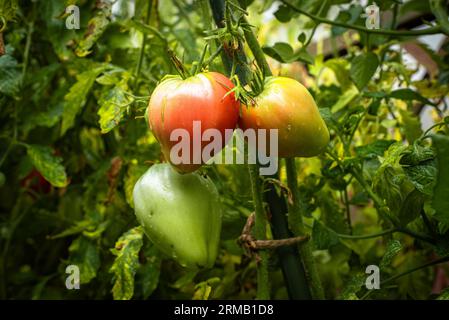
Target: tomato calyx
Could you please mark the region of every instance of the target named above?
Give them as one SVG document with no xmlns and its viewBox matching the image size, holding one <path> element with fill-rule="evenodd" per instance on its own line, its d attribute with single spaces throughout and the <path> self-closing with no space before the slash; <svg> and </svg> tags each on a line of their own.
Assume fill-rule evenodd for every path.
<svg viewBox="0 0 449 320">
<path fill-rule="evenodd" d="M 261 70 L 256 66 L 256 68 L 252 74 L 253 75 L 247 86 L 243 86 L 241 83 L 237 75 L 233 75 L 230 79 L 234 84 L 234 88 L 227 93 L 227 95 L 234 93 L 236 100 L 240 100 L 241 105 L 254 107 L 257 105 L 256 98 L 258 96 L 264 91 L 265 76 Z"/>
</svg>

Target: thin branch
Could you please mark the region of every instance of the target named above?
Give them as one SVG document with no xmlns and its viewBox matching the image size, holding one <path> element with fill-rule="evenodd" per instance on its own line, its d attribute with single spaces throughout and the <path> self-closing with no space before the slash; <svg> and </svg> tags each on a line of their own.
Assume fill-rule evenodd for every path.
<svg viewBox="0 0 449 320">
<path fill-rule="evenodd" d="M 420 30 L 402 31 L 391 30 L 371 29 L 366 28 L 361 26 L 349 24 L 342 22 L 334 20 L 329 20 L 310 13 L 284 0 L 279 0 L 284 4 L 293 10 L 304 15 L 317 22 L 323 23 L 327 24 L 346 28 L 360 31 L 368 33 L 381 35 L 402 36 L 416 36 L 434 34 L 442 33 L 441 27 L 439 26 L 430 27 L 425 29 Z"/>
</svg>

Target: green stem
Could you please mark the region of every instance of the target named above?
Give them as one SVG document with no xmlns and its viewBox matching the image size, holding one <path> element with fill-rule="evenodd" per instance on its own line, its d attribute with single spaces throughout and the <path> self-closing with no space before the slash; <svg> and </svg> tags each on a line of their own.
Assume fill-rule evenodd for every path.
<svg viewBox="0 0 449 320">
<path fill-rule="evenodd" d="M 338 237 L 344 239 L 354 240 L 358 240 L 369 239 L 379 237 L 393 233 L 397 231 L 397 229 L 393 228 L 377 233 L 370 234 L 364 235 L 353 235 L 337 234 Z"/>
<path fill-rule="evenodd" d="M 314 36 L 317 29 L 320 24 L 321 23 L 315 23 L 315 24 L 309 37 L 304 45 L 304 48 L 308 48 L 307 47 L 313 39 Z M 320 16 L 322 13 L 327 4 L 328 0 L 324 0 L 322 4 L 318 11 L 317 15 Z"/>
<path fill-rule="evenodd" d="M 357 25 L 353 24 L 349 24 L 342 22 L 334 20 L 329 20 L 310 13 L 295 5 L 288 2 L 284 0 L 279 0 L 288 7 L 297 12 L 303 14 L 316 22 L 316 21 L 327 24 L 337 26 L 369 33 L 374 34 L 382 35 L 401 36 L 414 36 L 434 34 L 443 33 L 440 26 L 431 27 L 424 29 L 420 30 L 404 31 L 388 30 L 378 29 L 370 29 Z"/>
<path fill-rule="evenodd" d="M 266 223 L 267 219 L 263 205 L 261 182 L 259 179 L 259 166 L 256 164 L 249 164 L 248 167 L 251 181 L 253 202 L 254 202 L 255 216 L 254 234 L 257 240 L 262 240 L 266 239 Z M 258 285 L 257 290 L 257 299 L 262 300 L 266 300 L 270 298 L 270 285 L 268 269 L 268 260 L 269 256 L 267 250 L 259 250 L 260 259 L 257 263 L 257 281 Z"/>
<path fill-rule="evenodd" d="M 23 68 L 22 66 L 21 84 L 23 85 L 25 78 L 28 66 L 29 58 L 29 54 L 31 46 L 32 35 L 34 30 L 34 20 L 30 22 L 27 34 L 26 42 L 25 46 L 24 57 Z"/>
<path fill-rule="evenodd" d="M 346 186 L 343 192 L 344 201 L 346 213 L 346 216 L 347 224 L 351 235 L 352 233 L 352 227 L 351 216 L 349 200 L 348 191 Z"/>
<path fill-rule="evenodd" d="M 138 63 L 136 68 L 135 77 L 133 88 L 135 88 L 137 84 L 138 80 L 140 74 L 144 56 L 146 43 L 147 39 L 147 35 L 143 33 L 143 37 L 140 50 L 139 56 Z M 150 23 L 151 13 L 153 5 L 153 0 L 149 0 L 147 11 L 147 19 L 146 24 L 149 25 Z"/>
<path fill-rule="evenodd" d="M 290 228 L 295 236 L 300 236 L 305 235 L 305 231 L 300 202 L 299 192 L 297 182 L 297 175 L 295 163 L 295 158 L 286 158 L 287 180 L 289 189 L 291 190 L 293 197 L 293 204 L 289 205 L 289 214 L 288 219 Z M 325 299 L 324 293 L 315 260 L 313 256 L 312 243 L 310 242 L 298 243 L 298 247 L 301 254 L 303 263 L 309 283 L 309 288 L 311 289 L 312 297 L 315 299 Z"/>
<path fill-rule="evenodd" d="M 251 50 L 257 63 L 259 67 L 262 71 L 264 76 L 268 77 L 272 75 L 272 73 L 262 50 L 261 49 L 256 37 L 253 32 L 249 28 L 245 28 L 244 31 L 245 38 L 248 46 Z M 246 18 L 243 18 L 243 23 L 248 24 Z"/>
<path fill-rule="evenodd" d="M 211 64 L 220 53 L 222 50 L 224 45 L 220 44 L 216 51 L 212 53 L 212 55 L 206 61 L 203 65 L 207 67 Z"/>
</svg>

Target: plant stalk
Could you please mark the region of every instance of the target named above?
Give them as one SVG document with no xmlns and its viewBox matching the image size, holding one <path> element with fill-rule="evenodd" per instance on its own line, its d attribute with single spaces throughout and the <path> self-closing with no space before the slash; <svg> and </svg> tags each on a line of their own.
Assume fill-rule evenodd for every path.
<svg viewBox="0 0 449 320">
<path fill-rule="evenodd" d="M 289 214 L 288 219 L 290 228 L 295 236 L 302 236 L 306 235 L 302 214 L 299 192 L 297 182 L 297 175 L 295 163 L 295 158 L 286 158 L 287 181 L 289 189 L 291 190 L 293 198 L 293 204 L 289 205 Z M 302 259 L 312 296 L 315 299 L 325 299 L 324 293 L 318 271 L 313 254 L 312 242 L 305 242 L 298 244 L 298 247 L 302 257 Z"/>
<path fill-rule="evenodd" d="M 259 179 L 259 166 L 256 164 L 249 164 L 248 166 L 252 189 L 252 195 L 255 211 L 255 217 L 254 234 L 257 240 L 262 240 L 266 239 L 266 225 L 267 219 L 263 204 L 261 182 Z M 260 258 L 257 262 L 257 299 L 262 300 L 266 300 L 270 298 L 270 285 L 268 269 L 268 262 L 269 256 L 268 251 L 264 250 L 259 251 Z"/>
</svg>

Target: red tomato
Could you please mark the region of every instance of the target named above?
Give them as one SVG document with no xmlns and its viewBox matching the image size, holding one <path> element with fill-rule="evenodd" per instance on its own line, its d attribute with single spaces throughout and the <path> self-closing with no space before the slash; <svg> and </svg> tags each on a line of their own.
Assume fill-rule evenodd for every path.
<svg viewBox="0 0 449 320">
<path fill-rule="evenodd" d="M 256 97 L 254 106 L 242 107 L 242 116 L 239 122 L 239 126 L 245 130 L 249 128 L 257 129 L 278 129 L 278 151 L 279 157 L 309 157 L 314 156 L 322 152 L 329 141 L 329 132 L 325 123 L 321 117 L 319 111 L 313 98 L 306 88 L 296 80 L 284 77 L 266 77 L 263 91 Z"/>
<path fill-rule="evenodd" d="M 221 135 L 220 151 L 231 137 L 225 136 L 225 129 L 233 130 L 237 125 L 239 113 L 239 104 L 233 93 L 226 95 L 234 86 L 226 76 L 215 72 L 206 72 L 184 79 L 178 76 L 171 76 L 162 81 L 153 92 L 147 110 L 148 119 L 150 128 L 161 145 L 162 151 L 166 159 L 179 171 L 185 173 L 194 171 L 212 157 L 203 158 L 202 154 L 203 148 L 211 142 L 202 140 L 203 134 L 207 129 L 217 129 Z M 170 141 L 170 136 L 175 129 L 184 129 L 190 138 L 190 154 L 184 155 L 188 159 L 187 163 L 174 164 L 170 156 L 170 151 L 181 139 Z M 201 125 L 201 130 L 194 130 L 194 121 L 198 121 L 195 126 Z M 193 148 L 196 141 L 198 141 L 197 147 Z"/>
<path fill-rule="evenodd" d="M 51 184 L 40 174 L 40 172 L 35 169 L 33 169 L 27 176 L 20 181 L 21 186 L 27 189 L 30 189 L 37 193 L 43 194 L 47 194 L 51 192 L 52 188 Z"/>
</svg>

